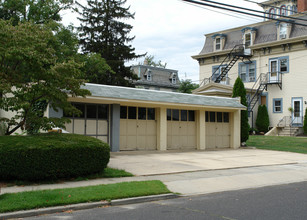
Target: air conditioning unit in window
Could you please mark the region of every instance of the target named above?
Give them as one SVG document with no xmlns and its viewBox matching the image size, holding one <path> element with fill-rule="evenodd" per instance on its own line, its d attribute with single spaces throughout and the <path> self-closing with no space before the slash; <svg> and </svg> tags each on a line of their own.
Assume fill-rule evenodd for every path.
<svg viewBox="0 0 307 220">
<path fill-rule="evenodd" d="M 280 34 L 280 39 L 286 39 L 286 34 Z"/>
</svg>

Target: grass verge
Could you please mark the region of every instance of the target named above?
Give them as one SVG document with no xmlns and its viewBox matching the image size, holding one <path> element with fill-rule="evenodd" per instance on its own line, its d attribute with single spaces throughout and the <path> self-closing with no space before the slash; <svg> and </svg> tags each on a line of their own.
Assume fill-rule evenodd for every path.
<svg viewBox="0 0 307 220">
<path fill-rule="evenodd" d="M 249 136 L 249 140 L 248 140 L 246 145 L 255 147 L 259 149 L 275 150 L 279 151 L 283 151 L 301 153 L 307 154 L 307 138 L 299 137 L 292 137 L 272 136 L 264 136 L 252 135 L 254 136 Z"/>
<path fill-rule="evenodd" d="M 170 193 L 166 186 L 160 181 L 155 180 L 153 181 L 125 182 L 120 183 L 103 185 L 84 187 L 61 189 L 36 191 L 6 194 L 0 195 L 0 213 L 22 210 L 27 210 L 31 209 L 55 206 L 97 201 L 106 200 L 110 200 L 124 198 Z"/>
</svg>

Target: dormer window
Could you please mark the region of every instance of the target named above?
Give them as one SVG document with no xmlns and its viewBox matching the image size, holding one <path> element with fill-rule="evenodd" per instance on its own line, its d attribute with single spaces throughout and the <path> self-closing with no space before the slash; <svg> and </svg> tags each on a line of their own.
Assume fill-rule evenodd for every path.
<svg viewBox="0 0 307 220">
<path fill-rule="evenodd" d="M 220 38 L 216 38 L 215 43 L 215 48 L 216 50 L 220 50 L 221 48 L 221 39 Z"/>
<path fill-rule="evenodd" d="M 282 39 L 286 39 L 287 37 L 287 24 L 285 23 L 281 23 L 279 27 L 279 38 Z"/>
<path fill-rule="evenodd" d="M 216 34 L 212 36 L 213 42 L 213 49 L 214 51 L 218 51 L 223 50 L 223 49 L 225 45 L 226 39 L 226 35 L 224 34 Z"/>
<path fill-rule="evenodd" d="M 244 44 L 246 48 L 250 46 L 251 46 L 251 33 L 246 33 L 244 36 Z"/>
<path fill-rule="evenodd" d="M 151 81 L 152 79 L 152 74 L 150 70 L 147 74 L 147 81 Z"/>
<path fill-rule="evenodd" d="M 147 69 L 144 75 L 147 81 L 152 81 L 152 71 L 148 69 L 148 71 Z"/>
<path fill-rule="evenodd" d="M 177 77 L 176 73 L 172 73 L 170 76 L 170 80 L 172 84 L 176 84 L 177 82 L 176 81 Z"/>
</svg>

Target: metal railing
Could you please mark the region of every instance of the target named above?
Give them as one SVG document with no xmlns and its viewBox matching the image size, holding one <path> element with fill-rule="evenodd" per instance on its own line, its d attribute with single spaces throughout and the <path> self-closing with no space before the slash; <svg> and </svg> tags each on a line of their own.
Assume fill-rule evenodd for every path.
<svg viewBox="0 0 307 220">
<path fill-rule="evenodd" d="M 294 121 L 298 119 L 302 121 L 303 120 L 303 116 L 299 117 L 293 117 L 292 119 L 292 116 L 285 116 L 278 122 L 277 126 L 278 128 L 282 128 L 289 127 L 290 129 L 290 136 L 292 136 L 292 132 L 294 129 L 293 124 L 295 124 Z M 279 130 L 278 132 L 278 137 L 279 135 Z"/>
</svg>

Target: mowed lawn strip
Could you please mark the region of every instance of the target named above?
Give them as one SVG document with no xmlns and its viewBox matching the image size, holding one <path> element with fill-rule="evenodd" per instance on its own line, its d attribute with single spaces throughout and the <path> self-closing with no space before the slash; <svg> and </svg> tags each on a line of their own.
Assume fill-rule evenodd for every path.
<svg viewBox="0 0 307 220">
<path fill-rule="evenodd" d="M 273 136 L 262 136 L 252 135 L 254 136 L 249 136 L 249 140 L 247 141 L 247 145 L 250 146 L 256 147 L 259 149 L 275 150 L 280 151 L 286 151 L 291 152 L 302 153 L 307 154 L 307 138 L 305 137 L 293 137 Z"/>
<path fill-rule="evenodd" d="M 161 181 L 154 180 L 152 181 L 124 182 L 120 183 L 103 185 L 84 187 L 61 189 L 33 191 L 0 195 L 0 213 L 20 210 L 24 210 L 47 207 L 62 205 L 90 202 L 105 200 L 110 200 L 124 198 L 143 196 L 150 195 L 165 194 L 170 192 L 167 188 Z"/>
</svg>

